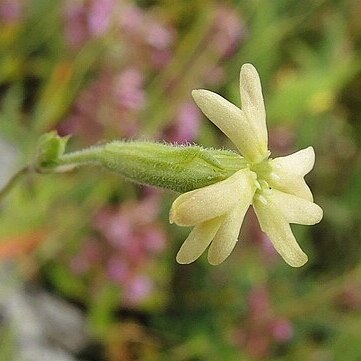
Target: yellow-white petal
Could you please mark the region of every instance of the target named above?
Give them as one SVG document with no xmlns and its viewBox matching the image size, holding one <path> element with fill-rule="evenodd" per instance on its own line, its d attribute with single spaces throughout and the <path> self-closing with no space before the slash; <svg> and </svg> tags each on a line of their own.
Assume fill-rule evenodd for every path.
<svg viewBox="0 0 361 361">
<path fill-rule="evenodd" d="M 236 204 L 241 203 L 243 199 L 248 199 L 253 196 L 255 189 L 255 181 L 256 175 L 247 168 L 238 171 L 228 178 L 217 183 L 182 194 L 173 203 L 170 212 L 170 222 L 183 226 L 192 226 L 227 213 L 234 208 Z"/>
<path fill-rule="evenodd" d="M 223 220 L 223 217 L 219 217 L 207 221 L 195 226 L 187 238 L 182 245 L 176 257 L 177 262 L 181 264 L 188 264 L 194 261 L 201 256 L 201 255 L 208 246 L 214 237 L 221 224 Z"/>
<path fill-rule="evenodd" d="M 295 175 L 290 173 L 284 172 L 279 171 L 278 174 L 274 173 L 274 175 L 267 179 L 268 183 L 272 188 L 277 189 L 283 192 L 288 193 L 312 202 L 313 200 L 313 195 L 310 189 L 302 176 Z"/>
<path fill-rule="evenodd" d="M 271 174 L 267 181 L 272 187 L 284 192 L 292 194 L 298 197 L 304 198 L 306 200 L 313 201 L 313 196 L 303 177 L 313 168 L 315 160 L 315 153 L 311 146 L 290 155 L 273 159 L 268 162 L 271 168 Z"/>
<path fill-rule="evenodd" d="M 247 120 L 243 111 L 236 106 L 217 94 L 207 90 L 200 89 L 198 90 L 193 90 L 192 95 L 197 105 L 208 118 L 233 142 L 244 157 L 253 162 L 258 162 L 268 156 L 267 149 L 264 149 L 264 145 L 258 140 L 258 136 L 255 130 Z"/>
<path fill-rule="evenodd" d="M 281 212 L 274 208 L 272 208 L 265 198 L 255 196 L 253 205 L 262 231 L 265 232 L 273 244 L 276 250 L 290 266 L 296 267 L 300 267 L 306 263 L 308 259 L 307 255 L 302 250 L 298 244 L 293 234 L 289 224 L 286 220 Z"/>
<path fill-rule="evenodd" d="M 240 230 L 243 220 L 248 209 L 251 203 L 252 197 L 247 200 L 243 200 L 241 204 L 237 204 L 236 207 L 227 214 L 222 224 L 217 232 L 209 249 L 208 253 L 208 257 L 209 263 L 213 265 L 217 265 L 223 262 L 230 254 L 237 243 Z"/>
<path fill-rule="evenodd" d="M 259 75 L 255 67 L 251 64 L 244 64 L 241 69 L 240 74 L 240 93 L 242 106 L 242 110 L 246 115 L 247 120 L 255 130 L 263 146 L 263 148 L 267 150 L 268 144 L 268 138 L 266 122 L 266 115 L 261 84 Z"/>
<path fill-rule="evenodd" d="M 283 174 L 288 173 L 296 175 L 303 177 L 304 176 L 311 171 L 314 165 L 315 161 L 315 154 L 314 150 L 312 146 L 304 149 L 287 156 L 283 157 L 276 158 L 271 160 L 270 163 L 272 170 L 277 173 L 280 172 Z"/>
<path fill-rule="evenodd" d="M 271 204 L 271 206 L 277 209 L 281 212 L 285 219 L 289 223 L 293 223 L 307 225 L 312 225 L 320 222 L 323 216 L 323 211 L 317 204 L 296 196 L 273 189 L 265 197 Z"/>
</svg>

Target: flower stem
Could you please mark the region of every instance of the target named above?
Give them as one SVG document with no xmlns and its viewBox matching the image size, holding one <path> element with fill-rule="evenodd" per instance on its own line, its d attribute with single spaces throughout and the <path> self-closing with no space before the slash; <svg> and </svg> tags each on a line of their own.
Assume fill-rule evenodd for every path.
<svg viewBox="0 0 361 361">
<path fill-rule="evenodd" d="M 105 147 L 101 146 L 95 146 L 86 149 L 65 154 L 61 156 L 58 160 L 58 164 L 59 166 L 68 165 L 72 165 L 76 166 L 86 164 L 95 163 L 99 163 L 100 161 L 99 159 L 98 161 L 99 154 L 102 150 Z"/>
<path fill-rule="evenodd" d="M 6 196 L 16 184 L 22 177 L 24 175 L 30 171 L 30 167 L 29 166 L 25 166 L 12 176 L 8 182 L 0 191 L 0 200 Z"/>
</svg>

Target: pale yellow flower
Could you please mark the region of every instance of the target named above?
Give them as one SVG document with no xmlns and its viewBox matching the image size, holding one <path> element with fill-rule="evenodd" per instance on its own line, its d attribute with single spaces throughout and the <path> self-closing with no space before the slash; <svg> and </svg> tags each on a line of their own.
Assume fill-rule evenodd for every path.
<svg viewBox="0 0 361 361">
<path fill-rule="evenodd" d="M 309 147 L 291 155 L 274 159 L 269 158 L 268 141 L 265 110 L 260 80 L 256 69 L 250 64 L 243 64 L 240 74 L 240 91 L 242 110 L 219 95 L 208 90 L 194 90 L 192 94 L 195 101 L 205 115 L 233 142 L 247 162 L 247 167 L 241 169 L 225 180 L 211 185 L 182 194 L 174 201 L 170 213 L 170 221 L 182 226 L 193 226 L 193 229 L 177 254 L 177 262 L 184 264 L 191 263 L 199 257 L 209 245 L 208 259 L 211 264 L 219 264 L 227 258 L 235 246 L 243 220 L 249 206 L 252 205 L 258 218 L 262 231 L 266 233 L 279 253 L 290 266 L 299 267 L 307 262 L 307 257 L 298 244 L 290 227 L 290 223 L 309 225 L 318 223 L 323 217 L 322 209 L 314 203 L 312 194 L 303 177 L 313 168 L 315 157 L 313 148 Z"/>
</svg>

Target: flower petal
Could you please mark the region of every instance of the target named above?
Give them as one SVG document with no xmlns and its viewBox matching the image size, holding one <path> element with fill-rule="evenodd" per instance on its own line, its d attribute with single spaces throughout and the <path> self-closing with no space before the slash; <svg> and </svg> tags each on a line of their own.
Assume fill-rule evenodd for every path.
<svg viewBox="0 0 361 361">
<path fill-rule="evenodd" d="M 224 217 L 219 217 L 207 221 L 195 226 L 182 245 L 176 257 L 177 262 L 181 264 L 188 264 L 194 261 L 201 256 L 201 255 L 211 242 L 220 226 L 222 222 Z"/>
<path fill-rule="evenodd" d="M 309 147 L 284 157 L 281 157 L 270 160 L 270 164 L 273 171 L 278 172 L 294 174 L 302 177 L 311 171 L 314 165 L 315 161 L 315 153 L 313 147 L 309 145 Z"/>
<path fill-rule="evenodd" d="M 258 162 L 267 157 L 268 153 L 267 147 L 264 149 L 264 145 L 257 141 L 258 137 L 253 127 L 249 124 L 243 111 L 236 106 L 217 94 L 207 90 L 200 89 L 198 90 L 193 90 L 192 95 L 196 103 L 205 115 L 233 142 L 244 157 L 254 162 Z"/>
<path fill-rule="evenodd" d="M 248 199 L 253 196 L 255 189 L 255 181 L 256 175 L 247 168 L 238 171 L 228 178 L 217 183 L 182 194 L 173 203 L 170 212 L 170 222 L 183 226 L 192 226 L 210 219 L 223 215 L 233 208 L 237 203 L 241 203 L 243 199 Z"/>
<path fill-rule="evenodd" d="M 290 266 L 296 267 L 300 267 L 306 263 L 308 259 L 307 255 L 302 250 L 298 244 L 293 234 L 290 226 L 281 212 L 274 208 L 263 198 L 255 196 L 254 201 L 254 209 L 260 224 L 261 230 L 267 234 L 274 246 L 276 250 Z"/>
<path fill-rule="evenodd" d="M 270 186 L 283 192 L 288 193 L 312 202 L 313 200 L 313 196 L 311 191 L 307 184 L 302 176 L 298 176 L 290 173 L 284 172 L 279 171 L 277 174 L 275 173 L 269 178 L 267 180 Z"/>
<path fill-rule="evenodd" d="M 261 84 L 259 75 L 255 67 L 251 64 L 244 64 L 241 69 L 240 74 L 240 91 L 242 107 L 243 112 L 246 114 L 247 120 L 255 129 L 264 147 L 267 149 L 268 138 L 266 122 L 266 115 Z"/>
<path fill-rule="evenodd" d="M 273 189 L 265 198 L 272 203 L 272 207 L 277 208 L 281 212 L 285 219 L 289 223 L 294 223 L 306 225 L 312 225 L 320 222 L 323 216 L 323 211 L 317 204 L 296 196 Z"/>
<path fill-rule="evenodd" d="M 303 178 L 313 167 L 315 160 L 315 155 L 313 147 L 309 147 L 287 156 L 273 159 L 268 162 L 271 168 L 271 172 L 268 181 L 272 187 L 284 192 L 292 194 L 310 201 L 313 201 L 313 196 L 311 191 Z"/>
<path fill-rule="evenodd" d="M 230 254 L 237 243 L 240 230 L 243 220 L 248 209 L 250 205 L 252 199 L 248 199 L 243 201 L 241 205 L 237 204 L 235 208 L 227 214 L 222 224 L 217 232 L 209 249 L 208 253 L 208 257 L 209 263 L 213 265 L 217 265 L 223 262 Z"/>
</svg>

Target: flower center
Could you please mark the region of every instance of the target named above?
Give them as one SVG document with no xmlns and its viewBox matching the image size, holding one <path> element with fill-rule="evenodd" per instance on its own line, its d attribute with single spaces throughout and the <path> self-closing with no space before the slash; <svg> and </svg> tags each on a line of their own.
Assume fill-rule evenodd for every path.
<svg viewBox="0 0 361 361">
<path fill-rule="evenodd" d="M 266 204 L 268 200 L 263 196 L 272 193 L 272 188 L 270 184 L 270 180 L 272 176 L 272 171 L 270 163 L 271 159 L 267 158 L 261 162 L 255 163 L 250 164 L 250 170 L 256 174 L 255 184 L 257 189 L 256 188 L 255 196 L 262 202 Z"/>
</svg>

